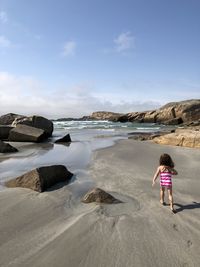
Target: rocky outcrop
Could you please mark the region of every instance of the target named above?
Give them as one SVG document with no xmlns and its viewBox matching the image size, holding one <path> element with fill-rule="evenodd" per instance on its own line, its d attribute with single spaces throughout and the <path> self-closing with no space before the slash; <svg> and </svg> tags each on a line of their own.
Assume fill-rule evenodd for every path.
<svg viewBox="0 0 200 267">
<path fill-rule="evenodd" d="M 71 139 L 70 134 L 68 134 L 63 137 L 55 141 L 55 143 L 70 143 L 71 141 Z"/>
<path fill-rule="evenodd" d="M 68 171 L 66 167 L 62 165 L 54 165 L 50 166 L 44 166 L 30 171 L 18 177 L 7 182 L 6 181 L 6 186 L 9 187 L 19 187 L 28 188 L 38 192 L 42 192 L 46 190 L 56 184 L 62 182 L 69 182 L 69 181 L 73 175 L 72 173 Z"/>
<path fill-rule="evenodd" d="M 95 188 L 86 193 L 84 197 L 82 198 L 82 202 L 87 203 L 95 202 L 98 203 L 104 203 L 109 204 L 116 203 L 120 203 L 121 201 L 115 198 L 111 195 L 103 190 L 99 188 Z"/>
<path fill-rule="evenodd" d="M 19 124 L 9 132 L 9 136 L 8 139 L 9 141 L 20 142 L 40 142 L 44 140 L 45 138 L 44 130 L 32 127 L 25 125 L 23 125 Z"/>
<path fill-rule="evenodd" d="M 179 102 L 175 102 L 169 103 L 159 109 L 160 113 L 160 116 L 157 117 L 158 121 L 160 118 L 161 120 L 163 116 L 165 120 L 170 119 L 176 118 L 178 117 L 182 118 L 183 122 L 189 122 L 197 120 L 200 118 L 200 99 L 196 99 L 198 100 L 188 100 Z M 167 113 L 168 111 L 168 115 Z"/>
<path fill-rule="evenodd" d="M 14 147 L 9 144 L 4 142 L 0 140 L 0 153 L 8 153 L 17 152 L 18 150 Z"/>
<path fill-rule="evenodd" d="M 12 126 L 17 126 L 19 124 L 26 125 L 40 129 L 44 130 L 44 133 L 46 137 L 50 137 L 52 135 L 53 129 L 53 125 L 52 121 L 49 120 L 41 116 L 37 116 L 33 115 L 35 116 L 21 118 L 17 118 L 13 121 Z"/>
<path fill-rule="evenodd" d="M 11 125 L 13 121 L 17 118 L 24 118 L 25 116 L 17 114 L 11 113 L 10 113 L 0 116 L 0 125 Z"/>
<path fill-rule="evenodd" d="M 119 113 L 118 113 L 103 111 L 96 111 L 98 112 L 93 112 L 91 116 L 89 116 L 90 119 L 95 120 L 114 120 L 123 114 Z"/>
<path fill-rule="evenodd" d="M 175 118 L 168 120 L 164 122 L 166 126 L 167 125 L 178 125 L 183 123 L 183 121 L 181 117 L 176 117 L 178 118 Z"/>
<path fill-rule="evenodd" d="M 162 135 L 158 137 L 153 138 L 153 142 L 160 144 L 168 145 L 181 146 L 193 148 L 200 148 L 200 132 L 199 128 L 187 128 L 185 129 L 175 129 L 177 130 L 173 133 Z"/>
<path fill-rule="evenodd" d="M 59 119 L 56 121 L 63 120 L 107 120 L 115 122 L 126 122 L 149 123 L 160 123 L 170 125 L 178 125 L 184 123 L 190 123 L 194 121 L 198 121 L 200 118 L 200 98 L 195 100 L 188 100 L 177 102 L 172 102 L 167 104 L 156 110 L 147 111 L 139 112 L 132 112 L 125 114 L 105 111 L 101 111 L 93 112 L 92 115 L 83 117 L 78 119 L 66 118 L 68 119 Z"/>
<path fill-rule="evenodd" d="M 183 124 L 186 126 L 190 126 L 190 127 L 194 126 L 192 127 L 196 126 L 200 126 L 200 119 L 196 121 L 194 121 L 187 123 Z"/>
<path fill-rule="evenodd" d="M 146 123 L 156 123 L 156 117 L 157 115 L 156 110 L 152 110 L 154 111 L 149 111 L 145 112 L 143 119 L 143 122 Z"/>
<path fill-rule="evenodd" d="M 130 134 L 128 138 L 129 139 L 138 140 L 136 141 L 141 141 L 152 140 L 152 139 L 161 135 L 161 133 L 139 133 L 135 132 L 134 134 Z"/>
<path fill-rule="evenodd" d="M 131 121 L 129 122 L 150 123 L 160 123 L 170 125 L 176 125 L 184 123 L 190 123 L 193 121 L 198 121 L 200 118 L 200 100 L 198 99 L 196 100 L 186 100 L 186 101 L 167 103 L 169 104 L 165 105 L 159 109 L 151 111 L 139 112 L 133 112 L 125 114 L 122 115 L 115 119 L 115 121 L 126 122 Z"/>
<path fill-rule="evenodd" d="M 8 125 L 0 125 L 0 140 L 7 140 L 9 135 L 10 130 L 11 130 L 14 128 Z"/>
</svg>

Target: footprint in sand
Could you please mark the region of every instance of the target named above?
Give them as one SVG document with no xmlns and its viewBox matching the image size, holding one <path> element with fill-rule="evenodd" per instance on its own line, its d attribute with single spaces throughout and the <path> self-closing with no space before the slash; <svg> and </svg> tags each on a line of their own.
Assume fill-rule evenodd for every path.
<svg viewBox="0 0 200 267">
<path fill-rule="evenodd" d="M 173 224 L 173 229 L 176 231 L 178 231 L 178 228 L 176 224 Z"/>
<path fill-rule="evenodd" d="M 192 242 L 193 241 L 189 240 L 187 242 L 187 246 L 189 249 L 192 245 Z"/>
</svg>

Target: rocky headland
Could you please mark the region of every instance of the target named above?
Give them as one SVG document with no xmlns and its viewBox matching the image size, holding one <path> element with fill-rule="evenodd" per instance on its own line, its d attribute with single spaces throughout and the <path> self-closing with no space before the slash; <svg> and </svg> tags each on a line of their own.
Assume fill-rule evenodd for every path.
<svg viewBox="0 0 200 267">
<path fill-rule="evenodd" d="M 91 115 L 82 117 L 78 120 L 107 120 L 115 122 L 120 122 L 153 123 L 168 125 L 174 126 L 174 130 L 171 132 L 166 131 L 155 134 L 138 134 L 132 137 L 131 138 L 143 141 L 144 140 L 153 140 L 155 143 L 171 145 L 191 147 L 194 148 L 199 148 L 200 140 L 200 99 L 193 99 L 177 102 L 171 102 L 155 110 L 138 112 L 132 112 L 124 114 L 105 111 L 101 111 L 93 112 Z M 177 126 L 182 128 L 180 129 L 176 129 Z M 64 120 L 68 120 L 70 118 L 65 118 Z M 72 117 L 70 120 L 73 120 Z"/>
<path fill-rule="evenodd" d="M 107 111 L 98 111 L 94 112 L 90 115 L 79 118 L 62 118 L 56 119 L 53 121 L 59 121 L 82 120 L 107 120 L 115 122 L 126 122 L 149 123 L 155 123 L 167 125 L 180 125 L 193 126 L 200 125 L 200 99 L 191 99 L 193 100 L 188 100 L 177 102 L 171 102 L 155 110 L 146 111 L 138 112 L 122 113 L 118 113 Z M 0 125 L 1 123 L 1 116 L 0 118 Z"/>
<path fill-rule="evenodd" d="M 119 122 L 126 122 L 149 123 L 157 123 L 169 125 L 173 125 L 197 123 L 200 124 L 200 98 L 195 100 L 187 100 L 179 102 L 172 102 L 167 104 L 156 110 L 137 112 L 132 112 L 124 114 L 102 111 L 91 113 L 93 114 L 87 118 L 91 119 L 100 120 L 105 120 L 105 119 L 114 121 Z"/>
</svg>

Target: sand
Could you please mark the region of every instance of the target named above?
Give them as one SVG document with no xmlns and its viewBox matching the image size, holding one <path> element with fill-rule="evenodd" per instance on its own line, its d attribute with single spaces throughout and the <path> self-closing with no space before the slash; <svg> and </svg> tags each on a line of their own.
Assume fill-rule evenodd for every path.
<svg viewBox="0 0 200 267">
<path fill-rule="evenodd" d="M 100 150 L 95 152 L 87 172 L 88 178 L 83 181 L 65 186 L 61 186 L 40 194 L 27 189 L 6 189 L 0 192 L 0 267 L 8 266 L 55 267 L 108 267 L 157 266 L 161 267 L 170 266 L 200 266 L 200 197 L 199 190 L 200 186 L 199 173 L 200 150 L 195 149 L 157 145 L 149 142 L 142 142 L 131 140 L 119 141 L 115 146 Z M 161 206 L 159 202 L 159 182 L 153 189 L 151 185 L 153 176 L 156 169 L 160 154 L 165 152 L 170 154 L 174 160 L 179 174 L 173 181 L 175 207 L 177 210 L 177 214 L 172 214 L 168 206 Z M 93 186 L 97 186 L 107 191 L 124 202 L 110 205 L 84 204 L 79 201 L 82 195 Z"/>
</svg>

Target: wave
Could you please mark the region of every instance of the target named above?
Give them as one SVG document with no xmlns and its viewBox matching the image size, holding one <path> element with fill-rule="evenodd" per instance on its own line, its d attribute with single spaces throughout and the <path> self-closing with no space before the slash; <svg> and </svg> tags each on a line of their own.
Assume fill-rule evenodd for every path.
<svg viewBox="0 0 200 267">
<path fill-rule="evenodd" d="M 103 130 L 130 131 L 138 131 L 136 130 L 145 131 L 153 131 L 158 130 L 161 128 L 157 125 L 148 123 L 144 123 L 143 122 L 142 127 L 140 123 L 133 123 L 129 122 L 123 123 L 119 122 L 105 121 L 101 120 L 99 121 L 64 121 L 54 122 L 54 128 L 58 130 L 62 130 L 62 129 L 71 131 L 78 130 L 86 130 L 84 129 L 93 130 L 99 130 L 103 129 Z"/>
</svg>

